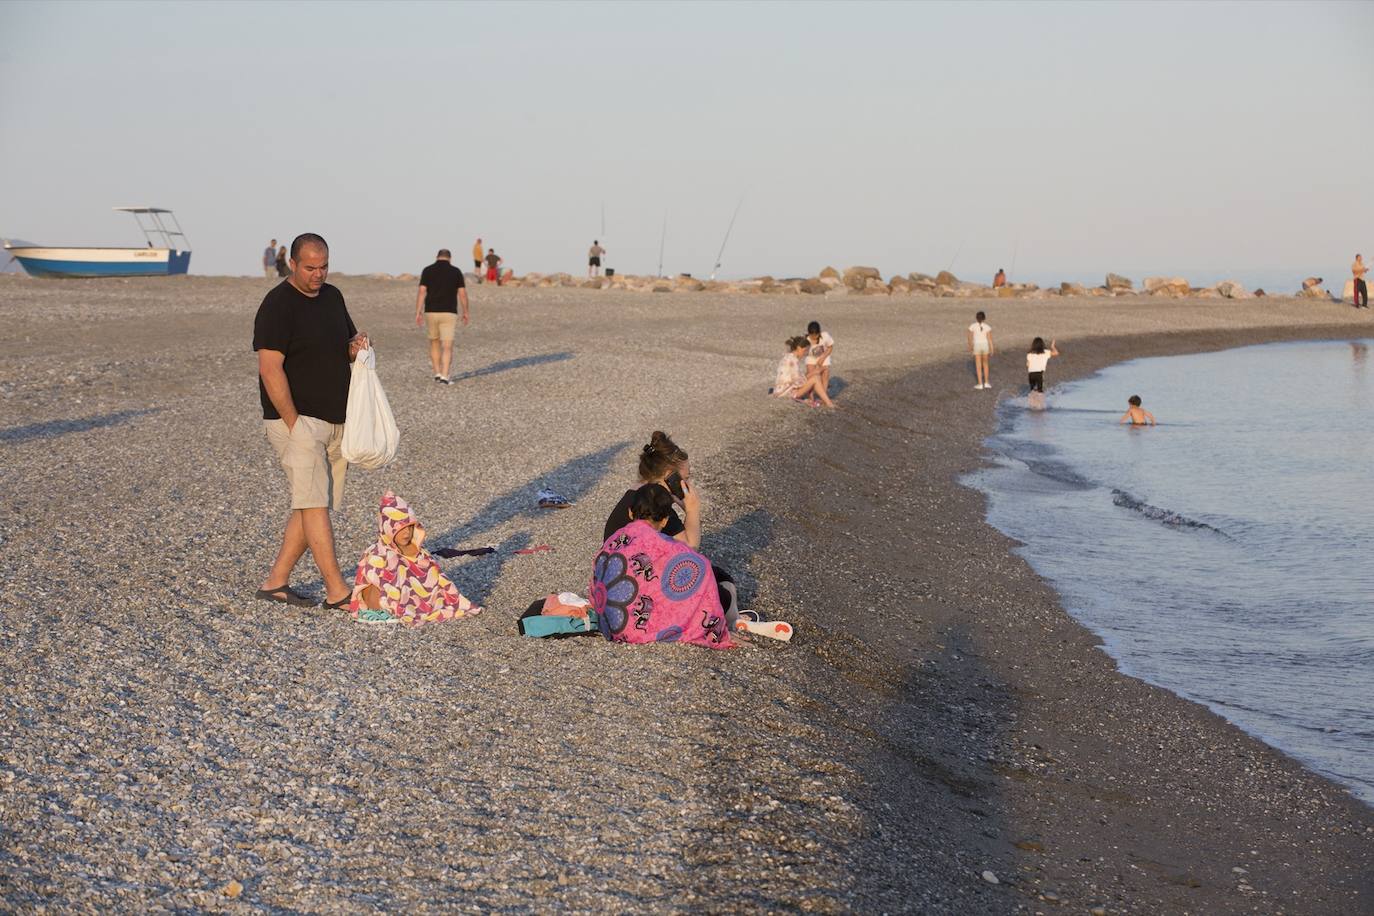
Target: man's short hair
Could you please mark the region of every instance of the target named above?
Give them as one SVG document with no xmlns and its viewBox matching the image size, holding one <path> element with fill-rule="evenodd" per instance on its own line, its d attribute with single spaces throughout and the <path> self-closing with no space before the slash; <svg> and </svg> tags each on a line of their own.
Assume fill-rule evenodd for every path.
<svg viewBox="0 0 1374 916">
<path fill-rule="evenodd" d="M 449 249 L 444 248 L 439 250 L 436 257 L 439 259 L 446 259 L 451 260 L 452 255 Z"/>
<path fill-rule="evenodd" d="M 314 233 L 302 233 L 293 239 L 290 249 L 290 256 L 293 261 L 297 260 L 301 249 L 307 246 L 318 246 L 328 252 L 329 246 L 323 237 Z"/>
</svg>

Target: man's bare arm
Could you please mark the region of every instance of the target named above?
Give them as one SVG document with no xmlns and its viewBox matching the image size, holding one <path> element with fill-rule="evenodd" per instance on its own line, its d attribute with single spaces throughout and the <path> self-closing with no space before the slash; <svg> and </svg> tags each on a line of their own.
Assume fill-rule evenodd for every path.
<svg viewBox="0 0 1374 916">
<path fill-rule="evenodd" d="M 292 431 L 299 415 L 293 401 L 284 368 L 284 352 L 260 348 L 258 352 L 259 373 L 269 399 L 288 428 Z"/>
<path fill-rule="evenodd" d="M 427 293 L 427 288 L 423 284 L 418 287 L 416 306 L 416 314 L 415 321 L 417 326 L 422 324 L 423 318 L 423 309 L 424 303 Z"/>
</svg>

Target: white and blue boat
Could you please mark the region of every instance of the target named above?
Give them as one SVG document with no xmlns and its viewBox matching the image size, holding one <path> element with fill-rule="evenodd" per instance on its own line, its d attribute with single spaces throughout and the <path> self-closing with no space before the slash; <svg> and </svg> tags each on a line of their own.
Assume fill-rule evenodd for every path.
<svg viewBox="0 0 1374 916">
<path fill-rule="evenodd" d="M 32 277 L 132 277 L 181 275 L 187 273 L 191 254 L 188 241 L 172 210 L 149 207 L 115 207 L 116 211 L 132 213 L 147 241 L 146 247 L 134 248 L 13 246 L 6 241 L 4 248 Z"/>
</svg>

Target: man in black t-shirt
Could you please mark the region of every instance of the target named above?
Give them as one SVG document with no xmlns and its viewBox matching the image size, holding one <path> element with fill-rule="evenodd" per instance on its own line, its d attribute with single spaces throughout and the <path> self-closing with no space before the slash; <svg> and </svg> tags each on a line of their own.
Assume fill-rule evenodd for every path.
<svg viewBox="0 0 1374 916">
<path fill-rule="evenodd" d="M 291 243 L 290 275 L 266 295 L 255 317 L 253 346 L 258 356 L 260 397 L 266 434 L 285 472 L 291 492 L 291 511 L 278 555 L 256 595 L 260 599 L 294 605 L 311 605 L 315 603 L 289 588 L 290 574 L 308 547 L 325 582 L 325 607 L 342 610 L 352 594 L 342 577 L 335 554 L 329 510 L 341 502 L 346 464 L 340 451 L 353 358 L 368 345 L 367 335 L 357 332 L 338 289 L 326 283 L 328 272 L 328 248 L 323 238 L 307 232 Z"/>
<path fill-rule="evenodd" d="M 461 302 L 461 321 L 465 327 L 469 322 L 469 305 L 463 272 L 451 263 L 451 251 L 441 248 L 436 255 L 436 262 L 424 268 L 420 276 L 416 302 L 415 324 L 427 326 L 430 357 L 436 383 L 451 384 L 450 371 L 458 307 Z"/>
</svg>

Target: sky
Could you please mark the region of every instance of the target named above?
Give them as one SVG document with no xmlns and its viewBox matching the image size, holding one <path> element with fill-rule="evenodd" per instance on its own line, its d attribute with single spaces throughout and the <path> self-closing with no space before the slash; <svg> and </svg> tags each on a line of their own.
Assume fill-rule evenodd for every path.
<svg viewBox="0 0 1374 916">
<path fill-rule="evenodd" d="M 133 218 L 110 207 L 145 204 L 175 209 L 191 241 L 193 274 L 256 274 L 265 243 L 313 230 L 328 238 L 335 272 L 417 272 L 444 246 L 462 260 L 480 235 L 518 272 L 583 271 L 593 238 L 607 246 L 606 265 L 633 274 L 663 272 L 709 275 L 720 257 L 720 276 L 812 276 L 825 266 L 873 265 L 886 274 L 945 270 L 984 282 L 1001 266 L 1017 281 L 1101 280 L 1105 273 L 1185 275 L 1196 284 L 1232 277 L 1277 285 L 1311 274 L 1343 278 L 1355 251 L 1374 253 L 1374 3 L 419 3 L 10 3 L 0 4 L 0 235 L 52 245 L 142 245 Z"/>
</svg>

